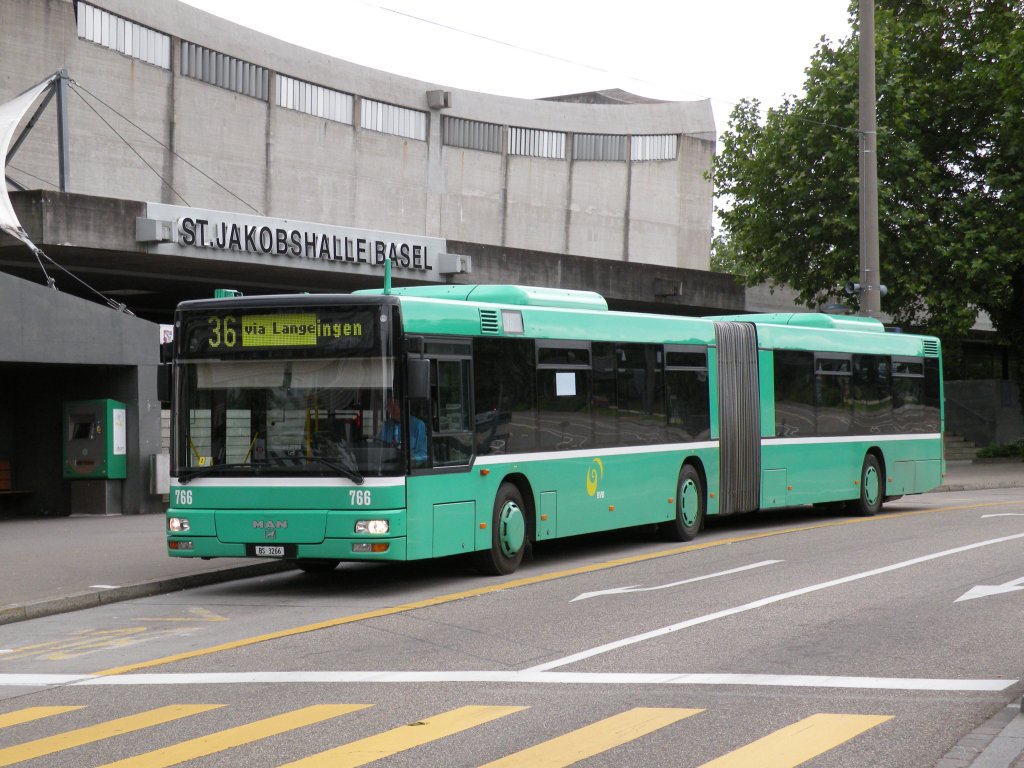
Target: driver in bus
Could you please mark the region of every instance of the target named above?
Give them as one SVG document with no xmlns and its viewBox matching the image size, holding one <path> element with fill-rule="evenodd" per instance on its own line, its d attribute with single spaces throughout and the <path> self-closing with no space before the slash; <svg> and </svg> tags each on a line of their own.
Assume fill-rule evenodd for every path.
<svg viewBox="0 0 1024 768">
<path fill-rule="evenodd" d="M 384 445 L 400 448 L 402 444 L 401 423 L 401 408 L 397 399 L 392 394 L 387 401 L 387 416 L 378 436 Z M 410 451 L 413 463 L 423 465 L 427 458 L 427 440 L 425 424 L 421 419 L 410 415 L 409 424 L 411 434 L 410 445 Z"/>
</svg>

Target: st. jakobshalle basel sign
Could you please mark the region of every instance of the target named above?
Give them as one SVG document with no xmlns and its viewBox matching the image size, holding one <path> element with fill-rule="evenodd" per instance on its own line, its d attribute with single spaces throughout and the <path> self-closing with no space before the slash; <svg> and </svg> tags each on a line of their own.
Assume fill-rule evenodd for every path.
<svg viewBox="0 0 1024 768">
<path fill-rule="evenodd" d="M 294 266 L 321 266 L 363 273 L 381 271 L 386 261 L 390 259 L 394 271 L 406 271 L 420 280 L 441 281 L 445 273 L 468 271 L 468 258 L 446 254 L 446 240 L 438 238 L 341 227 L 322 224 L 152 203 L 146 203 L 146 216 L 136 221 L 136 241 L 147 244 L 149 252 L 167 255 L 224 258 L 250 257 L 265 263 L 269 259 L 292 262 Z"/>
</svg>

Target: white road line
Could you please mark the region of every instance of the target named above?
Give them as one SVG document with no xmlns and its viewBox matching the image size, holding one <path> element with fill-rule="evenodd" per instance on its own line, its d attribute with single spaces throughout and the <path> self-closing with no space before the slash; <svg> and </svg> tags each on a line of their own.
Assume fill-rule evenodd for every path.
<svg viewBox="0 0 1024 768">
<path fill-rule="evenodd" d="M 649 587 L 644 587 L 640 585 L 633 585 L 583 593 L 569 601 L 573 602 L 598 596 L 604 596 L 631 593 L 654 591 L 670 588 L 741 572 L 783 562 L 779 560 L 767 560 L 727 570 L 695 577 L 670 583 Z"/>
<path fill-rule="evenodd" d="M 749 611 L 786 600 L 930 561 L 987 546 L 1017 539 L 1024 538 L 1024 533 L 1020 533 L 967 545 L 919 557 L 882 567 L 794 590 L 716 612 L 622 639 L 526 669 L 525 672 L 542 672 L 570 664 L 631 645 L 719 619 Z"/>
<path fill-rule="evenodd" d="M 971 679 L 903 678 L 799 675 L 703 673 L 598 673 L 458 670 L 452 671 L 312 671 L 220 673 L 147 673 L 106 676 L 85 676 L 41 674 L 0 675 L 0 686 L 42 687 L 67 685 L 88 686 L 268 684 L 439 683 L 507 683 L 514 684 L 691 685 L 825 688 L 949 692 L 998 692 L 1017 684 L 1016 679 Z"/>
<path fill-rule="evenodd" d="M 10 674 L 0 674 L 0 687 L 8 686 L 13 687 L 42 687 L 67 685 L 82 681 L 87 681 L 95 678 L 89 675 L 75 674 L 34 674 L 28 673 L 22 674 L 12 673 Z"/>
</svg>

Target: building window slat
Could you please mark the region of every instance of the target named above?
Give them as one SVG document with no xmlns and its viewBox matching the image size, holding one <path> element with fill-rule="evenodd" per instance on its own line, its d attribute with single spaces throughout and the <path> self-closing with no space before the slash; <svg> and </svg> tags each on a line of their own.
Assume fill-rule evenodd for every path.
<svg viewBox="0 0 1024 768">
<path fill-rule="evenodd" d="M 626 161 L 629 156 L 629 137 L 624 135 L 590 134 L 575 134 L 573 138 L 573 156 L 575 160 L 592 161 Z"/>
<path fill-rule="evenodd" d="M 183 40 L 181 44 L 180 74 L 228 90 L 262 100 L 267 100 L 267 70 L 263 67 Z"/>
<path fill-rule="evenodd" d="M 565 159 L 565 144 L 566 134 L 561 132 L 515 127 L 510 127 L 508 137 L 508 153 L 514 155 L 538 157 L 550 159 Z"/>
<path fill-rule="evenodd" d="M 674 134 L 666 134 L 664 135 L 644 135 L 631 137 L 631 145 L 630 160 L 635 161 L 676 160 L 678 150 L 678 136 Z"/>
<path fill-rule="evenodd" d="M 164 69 L 169 69 L 170 37 L 157 31 L 83 2 L 78 2 L 77 34 L 79 38 L 113 50 L 137 60 L 156 65 Z M 165 49 L 167 54 L 160 55 Z"/>
<path fill-rule="evenodd" d="M 341 123 L 352 125 L 353 95 L 278 74 L 276 78 L 276 102 L 278 106 Z"/>
<path fill-rule="evenodd" d="M 360 120 L 360 124 L 362 128 L 418 140 L 425 141 L 427 132 L 427 116 L 425 112 L 397 106 L 369 99 L 363 99 Z"/>
<path fill-rule="evenodd" d="M 497 153 L 501 153 L 501 142 L 502 126 L 495 124 L 460 118 L 444 116 L 442 124 L 442 141 L 444 145 L 463 148 Z"/>
</svg>

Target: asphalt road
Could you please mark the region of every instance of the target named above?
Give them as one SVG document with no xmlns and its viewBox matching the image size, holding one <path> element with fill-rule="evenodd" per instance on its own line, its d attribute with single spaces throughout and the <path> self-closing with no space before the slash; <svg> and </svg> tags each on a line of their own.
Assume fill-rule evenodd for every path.
<svg viewBox="0 0 1024 768">
<path fill-rule="evenodd" d="M 717 522 L 690 545 L 668 545 L 642 530 L 547 544 L 512 578 L 482 579 L 460 560 L 398 566 L 343 565 L 327 578 L 281 573 L 0 626 L 0 765 L 48 766 L 262 766 L 299 765 L 464 766 L 503 765 L 680 766 L 954 767 L 971 764 L 1013 715 L 1024 688 L 1024 655 L 1020 652 L 1024 596 L 1024 488 L 922 495 L 887 505 L 887 514 L 864 520 L 804 509 Z"/>
</svg>

